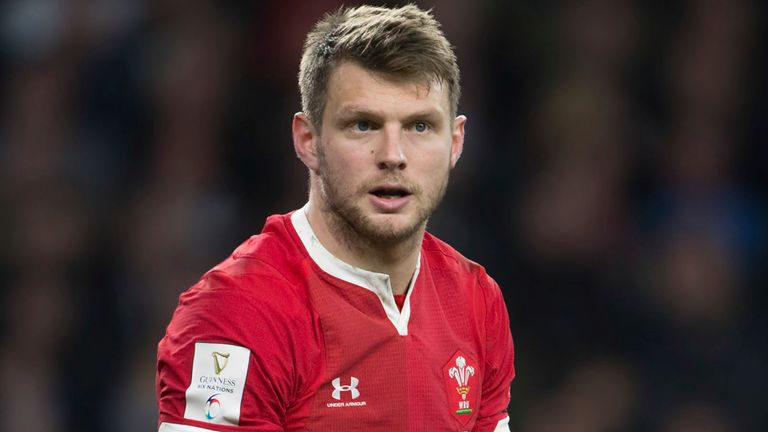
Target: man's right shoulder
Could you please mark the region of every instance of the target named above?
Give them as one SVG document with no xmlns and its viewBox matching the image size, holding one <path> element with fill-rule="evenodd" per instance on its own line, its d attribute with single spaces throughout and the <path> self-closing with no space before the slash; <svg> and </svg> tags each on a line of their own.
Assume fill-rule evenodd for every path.
<svg viewBox="0 0 768 432">
<path fill-rule="evenodd" d="M 303 278 L 306 255 L 299 245 L 288 215 L 276 215 L 268 218 L 263 230 L 260 234 L 252 236 L 237 247 L 229 257 L 208 272 L 219 272 L 237 277 L 250 275 L 254 276 L 275 277 L 285 280 L 290 283 L 294 284 Z"/>
<path fill-rule="evenodd" d="M 205 425 L 211 419 L 205 410 L 213 396 L 217 396 L 220 419 L 228 424 L 239 424 L 250 430 L 273 430 L 281 424 L 292 403 L 314 388 L 323 356 L 318 317 L 311 305 L 307 289 L 304 251 L 292 236 L 291 227 L 274 226 L 284 221 L 279 216 L 277 221 L 269 219 L 262 234 L 248 239 L 227 259 L 203 275 L 199 281 L 181 295 L 178 306 L 158 347 L 157 378 L 156 382 L 161 422 L 177 425 Z"/>
<path fill-rule="evenodd" d="M 200 280 L 181 295 L 177 312 L 215 305 L 219 311 L 228 314 L 232 311 L 242 311 L 258 309 L 263 313 L 269 311 L 278 314 L 306 311 L 310 309 L 306 278 L 307 264 L 305 255 L 291 233 L 292 227 L 286 225 L 288 217 L 280 215 L 269 217 L 262 233 L 251 237 L 240 245 L 229 257 L 205 273 Z"/>
</svg>

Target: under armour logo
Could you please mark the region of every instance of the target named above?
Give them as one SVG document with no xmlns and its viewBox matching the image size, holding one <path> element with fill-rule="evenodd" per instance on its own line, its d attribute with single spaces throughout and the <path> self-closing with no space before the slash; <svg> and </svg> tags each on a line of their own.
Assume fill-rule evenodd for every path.
<svg viewBox="0 0 768 432">
<path fill-rule="evenodd" d="M 352 399 L 356 399 L 360 396 L 360 392 L 356 389 L 359 383 L 359 379 L 355 377 L 351 377 L 350 385 L 341 385 L 341 378 L 338 377 L 332 380 L 332 382 L 334 389 L 332 393 L 332 397 L 337 400 L 341 400 L 341 391 L 350 391 Z"/>
</svg>

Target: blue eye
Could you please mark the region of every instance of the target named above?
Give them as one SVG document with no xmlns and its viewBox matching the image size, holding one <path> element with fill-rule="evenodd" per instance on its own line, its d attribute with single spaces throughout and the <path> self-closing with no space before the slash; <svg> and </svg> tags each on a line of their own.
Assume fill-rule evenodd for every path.
<svg viewBox="0 0 768 432">
<path fill-rule="evenodd" d="M 353 128 L 358 131 L 363 132 L 370 131 L 371 127 L 370 123 L 365 121 L 359 121 L 354 123 Z"/>
<path fill-rule="evenodd" d="M 427 123 L 423 122 L 416 122 L 413 127 L 416 132 L 425 132 L 429 130 L 429 126 Z"/>
</svg>

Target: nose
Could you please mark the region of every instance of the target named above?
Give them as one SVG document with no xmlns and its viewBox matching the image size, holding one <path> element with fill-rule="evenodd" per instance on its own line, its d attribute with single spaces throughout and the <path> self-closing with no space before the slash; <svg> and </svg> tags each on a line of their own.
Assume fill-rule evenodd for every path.
<svg viewBox="0 0 768 432">
<path fill-rule="evenodd" d="M 376 152 L 376 162 L 379 169 L 384 170 L 403 170 L 407 165 L 407 161 L 404 149 L 403 134 L 401 127 L 385 127 L 383 132 L 381 141 Z"/>
</svg>

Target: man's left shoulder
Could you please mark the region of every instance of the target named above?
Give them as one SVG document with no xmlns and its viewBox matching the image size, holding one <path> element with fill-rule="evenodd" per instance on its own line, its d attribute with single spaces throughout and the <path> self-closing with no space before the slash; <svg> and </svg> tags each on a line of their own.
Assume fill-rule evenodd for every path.
<svg viewBox="0 0 768 432">
<path fill-rule="evenodd" d="M 482 265 L 466 257 L 451 246 L 430 233 L 425 233 L 424 240 L 422 246 L 422 253 L 429 266 L 431 271 L 438 274 L 458 279 L 464 282 L 460 285 L 467 287 L 475 287 L 480 290 L 498 290 L 496 283 L 488 274 Z"/>
</svg>

